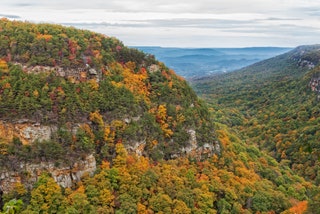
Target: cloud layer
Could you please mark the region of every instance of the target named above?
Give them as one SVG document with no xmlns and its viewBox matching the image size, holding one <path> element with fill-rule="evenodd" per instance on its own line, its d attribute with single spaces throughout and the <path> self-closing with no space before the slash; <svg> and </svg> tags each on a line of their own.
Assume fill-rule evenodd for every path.
<svg viewBox="0 0 320 214">
<path fill-rule="evenodd" d="M 215 0 L 186 0 L 173 2 L 168 0 L 151 1 L 147 0 L 107 0 L 93 0 L 89 1 L 67 0 L 44 1 L 30 0 L 27 3 L 23 0 L 2 0 L 2 10 L 0 16 L 14 19 L 38 22 L 48 22 L 74 26 L 80 28 L 84 28 L 103 33 L 110 36 L 116 36 L 127 45 L 148 45 L 190 47 L 233 47 L 256 46 L 293 46 L 319 43 L 320 33 L 320 1 L 312 0 L 228 0 L 221 1 Z"/>
</svg>

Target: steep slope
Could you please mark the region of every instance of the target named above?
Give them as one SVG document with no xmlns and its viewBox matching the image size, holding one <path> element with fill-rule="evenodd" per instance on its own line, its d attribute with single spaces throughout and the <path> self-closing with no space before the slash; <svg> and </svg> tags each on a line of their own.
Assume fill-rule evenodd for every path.
<svg viewBox="0 0 320 214">
<path fill-rule="evenodd" d="M 215 110 L 216 119 L 236 129 L 248 143 L 258 145 L 260 149 L 267 151 L 271 155 L 280 163 L 288 166 L 297 173 L 309 180 L 314 182 L 318 185 L 320 181 L 319 162 L 320 152 L 319 148 L 320 136 L 319 124 L 320 120 L 320 104 L 318 95 L 319 91 L 319 75 L 320 45 L 314 45 L 312 46 L 301 46 L 285 54 L 258 63 L 233 73 L 219 76 L 209 80 L 199 80 L 193 83 L 195 89 L 200 94 L 209 102 Z"/>
<path fill-rule="evenodd" d="M 10 188 L 10 180 L 13 175 L 19 180 L 37 180 L 36 168 L 51 168 L 50 173 L 55 174 L 61 168 L 71 168 L 62 175 L 54 178 L 63 186 L 70 186 L 74 167 L 93 153 L 98 164 L 105 160 L 111 161 L 115 154 L 115 143 L 122 143 L 128 151 L 150 157 L 155 160 L 176 158 L 182 156 L 188 156 L 195 159 L 202 159 L 215 153 L 219 153 L 219 145 L 216 140 L 207 107 L 197 97 L 185 81 L 152 57 L 136 50 L 127 48 L 119 40 L 88 31 L 54 25 L 16 22 L 0 20 L 0 49 L 1 53 L 0 68 L 0 145 L 1 149 L 0 166 L 2 173 L 15 168 L 14 172 L 0 174 L 7 186 L 2 189 Z M 95 161 L 84 162 L 83 167 L 77 170 L 93 173 Z M 21 177 L 21 173 L 32 174 L 32 179 Z M 38 165 L 44 161 L 46 167 Z M 79 180 L 80 175 L 74 177 Z"/>
<path fill-rule="evenodd" d="M 2 64 L 9 63 L 9 69 L 2 68 L 1 97 L 0 115 L 1 120 L 22 121 L 31 121 L 49 126 L 54 125 L 59 130 L 63 124 L 69 123 L 73 126 L 78 124 L 90 122 L 92 131 L 110 132 L 115 140 L 122 139 L 124 144 L 129 147 L 138 142 L 151 150 L 156 147 L 159 155 L 167 158 L 180 154 L 182 148 L 190 147 L 190 136 L 198 138 L 194 150 L 208 143 L 208 148 L 215 144 L 213 133 L 209 133 L 208 140 L 203 137 L 201 130 L 206 127 L 210 127 L 208 113 L 205 107 L 183 79 L 177 76 L 170 70 L 153 58 L 136 50 L 125 47 L 120 41 L 87 31 L 82 31 L 71 28 L 43 24 L 35 25 L 28 23 L 11 22 L 4 20 L 1 23 L 1 46 Z M 102 130 L 108 127 L 111 131 Z"/>
<path fill-rule="evenodd" d="M 206 104 L 200 100 L 184 80 L 152 57 L 134 49 L 127 48 L 119 40 L 88 31 L 54 25 L 13 22 L 4 19 L 0 21 L 0 185 L 0 204 L 5 212 L 12 209 L 26 213 L 215 213 L 238 213 L 271 212 L 279 213 L 292 207 L 306 209 L 307 192 L 313 188 L 312 184 L 297 176 L 287 166 L 278 164 L 274 159 L 258 150 L 254 145 L 246 146 L 234 131 L 219 123 L 214 124 Z"/>
</svg>

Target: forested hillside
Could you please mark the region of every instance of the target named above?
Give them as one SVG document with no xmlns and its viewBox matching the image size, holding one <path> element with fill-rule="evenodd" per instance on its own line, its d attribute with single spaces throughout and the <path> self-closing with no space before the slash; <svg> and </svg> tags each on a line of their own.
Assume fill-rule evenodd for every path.
<svg viewBox="0 0 320 214">
<path fill-rule="evenodd" d="M 319 148 L 320 138 L 320 133 L 319 126 L 320 120 L 319 75 L 320 46 L 316 45 L 312 46 L 301 46 L 285 54 L 258 63 L 233 73 L 223 75 L 207 80 L 203 79 L 194 82 L 194 87 L 198 93 L 208 101 L 214 110 L 215 119 L 229 126 L 238 131 L 242 139 L 246 141 L 248 145 L 256 145 L 262 150 L 266 151 L 272 156 L 282 165 L 288 166 L 296 173 L 313 182 L 318 186 L 320 181 L 319 162 L 320 152 Z"/>
<path fill-rule="evenodd" d="M 1 24 L 1 53 L 3 57 L 2 61 L 0 118 L 4 120 L 17 120 L 26 119 L 43 124 L 56 124 L 59 129 L 68 123 L 90 123 L 91 127 L 86 133 L 95 132 L 99 133 L 99 139 L 91 139 L 102 143 L 96 151 L 98 155 L 108 141 L 117 141 L 121 139 L 126 144 L 138 142 L 144 142 L 149 154 L 153 153 L 154 158 L 169 158 L 173 155 L 181 153 L 180 148 L 189 146 L 189 132 L 193 131 L 199 142 L 198 148 L 206 143 L 215 145 L 215 136 L 208 129 L 212 130 L 207 109 L 183 79 L 152 57 L 136 50 L 127 48 L 117 39 L 86 31 L 45 24 L 37 25 L 27 23 L 11 22 L 3 20 Z"/>
<path fill-rule="evenodd" d="M 0 192 L 0 205 L 4 213 L 258 213 L 274 213 L 303 211 L 307 209 L 307 201 L 316 189 L 313 184 L 294 174 L 289 165 L 279 163 L 274 159 L 258 149 L 254 144 L 248 146 L 238 135 L 237 131 L 231 129 L 213 117 L 205 103 L 199 99 L 186 81 L 153 57 L 125 46 L 117 39 L 88 31 L 54 25 L 10 21 L 3 18 L 0 22 Z M 309 210 L 316 206 L 309 202 Z"/>
</svg>

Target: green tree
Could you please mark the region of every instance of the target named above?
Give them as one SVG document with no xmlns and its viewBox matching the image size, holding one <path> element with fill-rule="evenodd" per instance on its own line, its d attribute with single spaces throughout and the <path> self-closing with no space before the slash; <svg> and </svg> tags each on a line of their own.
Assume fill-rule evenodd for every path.
<svg viewBox="0 0 320 214">
<path fill-rule="evenodd" d="M 252 210 L 256 212 L 258 211 L 262 211 L 266 212 L 270 210 L 272 207 L 272 201 L 268 193 L 259 191 L 253 196 L 252 201 Z"/>
<path fill-rule="evenodd" d="M 6 214 L 11 214 L 20 213 L 20 212 L 22 209 L 24 204 L 22 200 L 20 199 L 16 200 L 18 199 L 13 199 L 8 202 L 4 204 L 3 209 L 3 213 Z"/>
<path fill-rule="evenodd" d="M 172 205 L 172 200 L 168 195 L 159 193 L 160 194 L 154 195 L 156 196 L 151 197 L 149 203 L 150 203 L 150 207 L 153 211 L 158 212 L 168 213 L 172 213 L 171 207 Z"/>
</svg>

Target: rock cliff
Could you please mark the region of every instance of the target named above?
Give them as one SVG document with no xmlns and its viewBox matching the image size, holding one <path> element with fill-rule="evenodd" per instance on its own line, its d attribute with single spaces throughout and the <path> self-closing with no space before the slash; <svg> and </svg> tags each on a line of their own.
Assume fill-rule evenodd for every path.
<svg viewBox="0 0 320 214">
<path fill-rule="evenodd" d="M 78 182 L 85 174 L 92 175 L 96 169 L 96 161 L 93 154 L 88 154 L 90 155 L 80 157 L 76 159 L 73 159 L 69 164 L 63 163 L 64 164 L 54 162 L 49 160 L 44 160 L 40 162 L 30 161 L 22 161 L 18 163 L 11 163 L 13 167 L 3 166 L 0 167 L 0 188 L 5 194 L 14 187 L 16 183 L 23 183 L 27 189 L 31 189 L 34 183 L 35 183 L 42 172 L 49 172 L 57 183 L 63 187 L 71 187 L 73 183 Z M 57 132 L 57 126 L 51 125 L 42 125 L 26 119 L 22 119 L 18 121 L 12 122 L 0 121 L 0 143 L 4 144 L 13 141 L 14 138 L 18 138 L 22 143 L 24 145 L 30 145 L 37 141 L 41 142 L 51 140 L 53 134 Z"/>
<path fill-rule="evenodd" d="M 53 132 L 57 131 L 57 127 L 52 125 L 50 126 L 41 125 L 38 123 L 33 122 L 26 119 L 27 120 L 20 120 L 14 123 L 12 122 L 6 122 L 2 120 L 0 120 L 0 143 L 1 141 L 5 142 L 9 142 L 12 141 L 14 137 L 19 138 L 22 142 L 24 144 L 28 144 L 32 143 L 36 140 L 42 141 L 45 140 L 49 140 Z"/>
<path fill-rule="evenodd" d="M 65 187 L 72 187 L 73 184 L 79 181 L 85 175 L 91 175 L 95 172 L 96 168 L 96 161 L 93 155 L 91 154 L 81 159 L 79 159 L 71 165 L 67 165 L 55 166 L 55 163 L 51 162 L 31 163 L 20 163 L 18 168 L 2 170 L 0 172 L 0 189 L 5 193 L 6 193 L 13 189 L 16 183 L 22 183 L 28 189 L 32 189 L 33 185 L 38 179 L 42 172 L 46 172 L 50 173 L 54 179 L 60 186 Z"/>
</svg>

